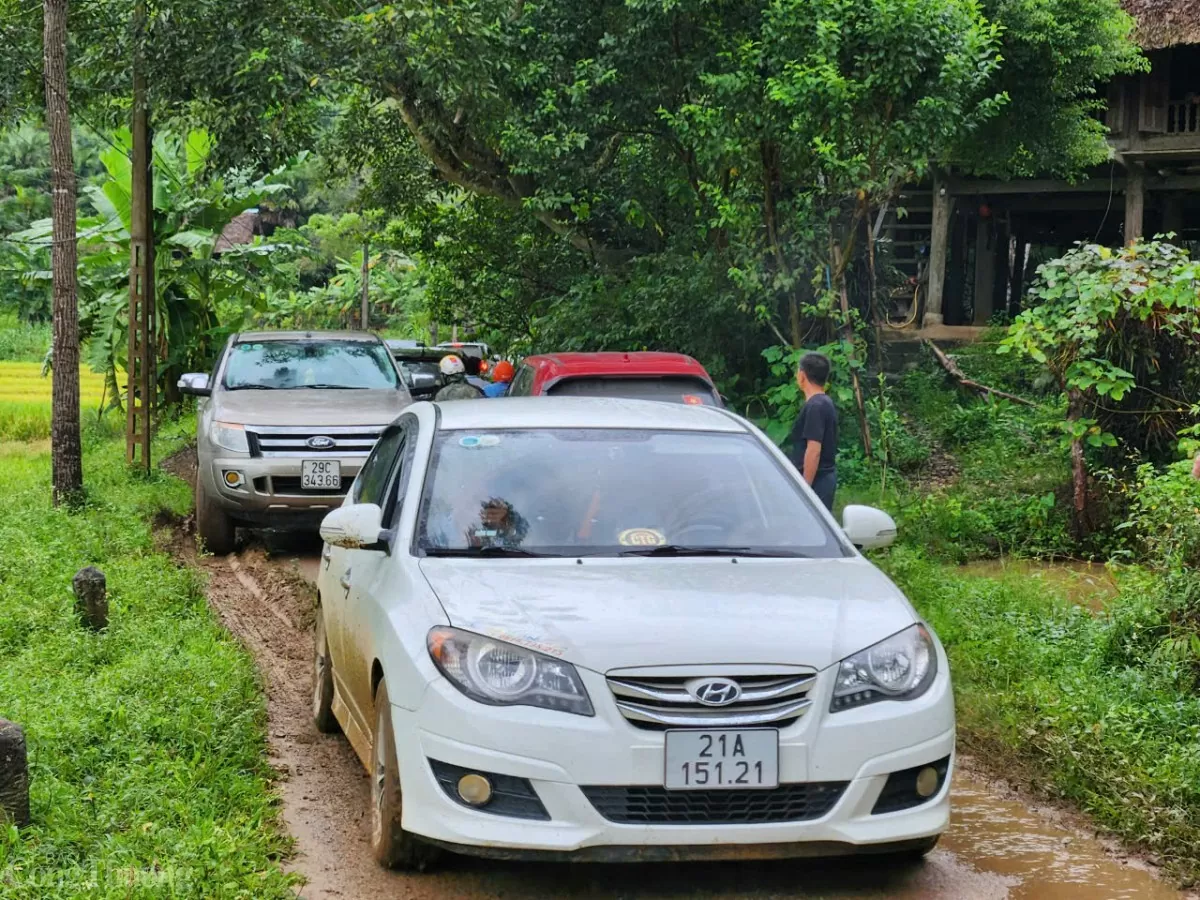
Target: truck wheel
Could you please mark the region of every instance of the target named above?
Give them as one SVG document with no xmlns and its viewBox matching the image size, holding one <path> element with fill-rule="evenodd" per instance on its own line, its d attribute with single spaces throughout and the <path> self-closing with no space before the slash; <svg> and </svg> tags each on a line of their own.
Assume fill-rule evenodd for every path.
<svg viewBox="0 0 1200 900">
<path fill-rule="evenodd" d="M 235 550 L 235 527 L 230 517 L 205 491 L 200 475 L 197 474 L 195 489 L 196 519 L 197 530 L 206 550 L 214 555 L 227 555 Z"/>
<path fill-rule="evenodd" d="M 380 865 L 393 869 L 424 871 L 436 855 L 436 848 L 422 842 L 401 828 L 402 814 L 402 797 L 389 700 L 385 683 L 381 680 L 375 695 L 375 728 L 371 760 L 371 841 L 373 854 Z"/>
<path fill-rule="evenodd" d="M 333 664 L 329 651 L 322 607 L 317 607 L 314 641 L 313 693 L 313 719 L 318 731 L 327 734 L 337 733 L 340 729 L 332 710 L 334 690 L 333 683 Z"/>
</svg>

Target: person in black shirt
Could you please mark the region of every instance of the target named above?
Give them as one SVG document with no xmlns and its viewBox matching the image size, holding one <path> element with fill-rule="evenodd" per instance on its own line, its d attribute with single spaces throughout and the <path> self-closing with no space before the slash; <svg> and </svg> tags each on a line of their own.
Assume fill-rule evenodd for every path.
<svg viewBox="0 0 1200 900">
<path fill-rule="evenodd" d="M 828 509 L 832 510 L 837 484 L 836 464 L 837 442 L 837 409 L 824 390 L 832 366 L 828 358 L 818 353 L 807 353 L 801 358 L 796 374 L 797 383 L 806 398 L 792 432 L 792 462 Z"/>
</svg>

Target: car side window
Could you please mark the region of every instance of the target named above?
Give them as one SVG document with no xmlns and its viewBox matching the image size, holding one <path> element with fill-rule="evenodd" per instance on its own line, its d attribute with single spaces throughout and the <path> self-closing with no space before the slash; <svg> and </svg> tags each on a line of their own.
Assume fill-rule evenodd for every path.
<svg viewBox="0 0 1200 900">
<path fill-rule="evenodd" d="M 525 396 L 529 394 L 531 389 L 534 378 L 534 372 L 531 366 L 522 365 L 507 393 L 508 396 Z"/>
<path fill-rule="evenodd" d="M 384 432 L 376 444 L 355 481 L 352 496 L 353 503 L 375 503 L 382 507 L 390 475 L 406 434 L 402 427 L 392 427 Z"/>
</svg>

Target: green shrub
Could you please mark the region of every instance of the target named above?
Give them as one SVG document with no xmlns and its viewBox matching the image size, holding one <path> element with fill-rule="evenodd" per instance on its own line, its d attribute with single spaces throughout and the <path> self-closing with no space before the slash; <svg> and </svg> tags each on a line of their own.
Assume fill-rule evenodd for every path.
<svg viewBox="0 0 1200 900">
<path fill-rule="evenodd" d="M 945 642 L 954 677 L 960 741 L 964 747 L 1021 764 L 1037 773 L 1038 783 L 1079 805 L 1114 833 L 1162 858 L 1172 871 L 1191 881 L 1200 875 L 1200 759 L 1195 738 L 1200 731 L 1200 700 L 1194 690 L 1194 664 L 1166 651 L 1160 606 L 1179 590 L 1179 582 L 1145 572 L 1121 579 L 1121 593 L 1108 604 L 1109 612 L 1096 616 L 1047 590 L 1045 583 L 1017 574 L 1000 579 L 964 577 L 951 568 L 931 563 L 920 554 L 899 546 L 884 559 L 884 565 Z"/>
<path fill-rule="evenodd" d="M 51 329 L 49 325 L 18 324 L 11 319 L 0 319 L 0 361 L 42 361 L 51 345 Z"/>
</svg>

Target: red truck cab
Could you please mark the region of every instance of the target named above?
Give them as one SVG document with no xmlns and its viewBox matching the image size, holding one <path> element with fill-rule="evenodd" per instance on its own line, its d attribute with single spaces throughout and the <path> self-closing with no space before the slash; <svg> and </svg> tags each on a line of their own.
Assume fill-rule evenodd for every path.
<svg viewBox="0 0 1200 900">
<path fill-rule="evenodd" d="M 507 396 L 536 396 L 541 395 L 607 397 L 656 400 L 696 405 L 723 406 L 720 396 L 710 376 L 700 363 L 687 355 L 665 352 L 570 352 L 525 357 L 515 375 Z"/>
</svg>

